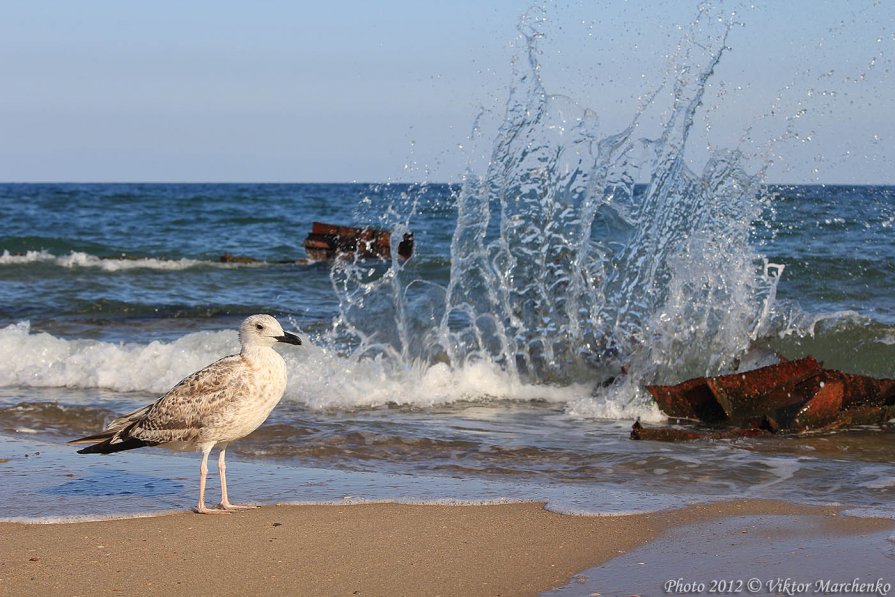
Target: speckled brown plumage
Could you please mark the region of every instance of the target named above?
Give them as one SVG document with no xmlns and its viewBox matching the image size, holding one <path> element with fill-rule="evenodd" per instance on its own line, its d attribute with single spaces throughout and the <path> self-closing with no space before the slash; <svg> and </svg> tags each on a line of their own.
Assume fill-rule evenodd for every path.
<svg viewBox="0 0 895 597">
<path fill-rule="evenodd" d="M 113 420 L 104 432 L 75 440 L 69 443 L 94 443 L 78 452 L 107 454 L 147 446 L 162 446 L 174 449 L 199 449 L 204 453 L 200 470 L 200 493 L 197 511 L 205 514 L 242 508 L 228 502 L 225 472 L 225 451 L 229 443 L 250 433 L 264 422 L 285 391 L 287 376 L 285 360 L 271 347 L 279 342 L 300 344 L 298 337 L 284 332 L 277 320 L 268 315 L 255 315 L 245 319 L 240 328 L 241 352 L 221 359 L 185 378 L 156 402 Z M 219 468 L 222 490 L 221 510 L 208 510 L 204 504 L 204 490 L 208 455 L 215 446 L 219 448 Z"/>
</svg>

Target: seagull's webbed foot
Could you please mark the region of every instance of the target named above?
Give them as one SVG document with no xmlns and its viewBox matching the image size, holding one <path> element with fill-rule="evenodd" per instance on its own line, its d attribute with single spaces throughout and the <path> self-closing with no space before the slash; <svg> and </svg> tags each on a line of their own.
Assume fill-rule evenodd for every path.
<svg viewBox="0 0 895 597">
<path fill-rule="evenodd" d="M 259 507 L 259 506 L 248 504 L 234 504 L 227 502 L 221 502 L 217 507 L 222 511 L 226 512 L 235 511 L 254 509 Z"/>
<path fill-rule="evenodd" d="M 203 505 L 200 505 L 192 509 L 194 512 L 200 514 L 229 514 L 230 512 L 226 509 L 208 508 Z"/>
</svg>

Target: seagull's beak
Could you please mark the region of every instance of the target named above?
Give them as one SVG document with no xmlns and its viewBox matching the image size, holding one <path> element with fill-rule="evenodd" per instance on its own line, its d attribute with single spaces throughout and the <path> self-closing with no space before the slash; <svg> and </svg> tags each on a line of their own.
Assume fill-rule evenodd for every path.
<svg viewBox="0 0 895 597">
<path fill-rule="evenodd" d="M 289 332 L 284 332 L 284 336 L 276 336 L 273 338 L 279 342 L 287 343 L 294 345 L 301 345 L 302 343 L 300 338 L 296 335 Z"/>
</svg>

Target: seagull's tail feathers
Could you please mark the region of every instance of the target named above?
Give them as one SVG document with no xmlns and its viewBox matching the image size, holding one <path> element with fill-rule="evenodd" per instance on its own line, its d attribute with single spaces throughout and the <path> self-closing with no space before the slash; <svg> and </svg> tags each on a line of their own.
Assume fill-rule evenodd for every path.
<svg viewBox="0 0 895 597">
<path fill-rule="evenodd" d="M 140 418 L 153 406 L 149 405 L 116 419 L 110 423 L 107 429 L 99 433 L 66 442 L 70 444 L 93 443 L 77 452 L 83 454 L 95 453 L 106 454 L 143 447 L 158 445 L 163 442 L 148 441 L 131 436 L 128 434 Z"/>
<path fill-rule="evenodd" d="M 100 433 L 73 440 L 66 442 L 69 444 L 95 443 L 110 439 L 117 433 L 117 430 L 107 430 Z"/>
<path fill-rule="evenodd" d="M 80 454 L 89 454 L 94 453 L 103 454 L 107 454 L 144 447 L 159 445 L 160 442 L 154 442 L 142 440 L 134 437 L 120 438 L 114 436 L 76 451 Z M 84 443 L 92 438 L 83 438 L 68 443 Z"/>
</svg>

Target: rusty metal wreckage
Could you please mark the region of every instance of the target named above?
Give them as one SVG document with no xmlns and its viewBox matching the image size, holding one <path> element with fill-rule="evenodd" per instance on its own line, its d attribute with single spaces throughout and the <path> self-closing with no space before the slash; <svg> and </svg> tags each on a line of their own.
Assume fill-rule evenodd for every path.
<svg viewBox="0 0 895 597">
<path fill-rule="evenodd" d="M 632 427 L 631 438 L 639 440 L 684 441 L 699 439 L 722 439 L 787 433 L 794 434 L 829 431 L 858 426 L 887 425 L 895 418 L 895 379 L 882 379 L 827 369 L 811 355 L 797 360 L 781 362 L 754 370 L 713 377 L 699 377 L 674 385 L 651 385 L 645 387 L 662 411 L 671 419 L 704 424 L 707 429 L 685 429 L 674 427 L 646 428 L 637 420 Z"/>
</svg>

